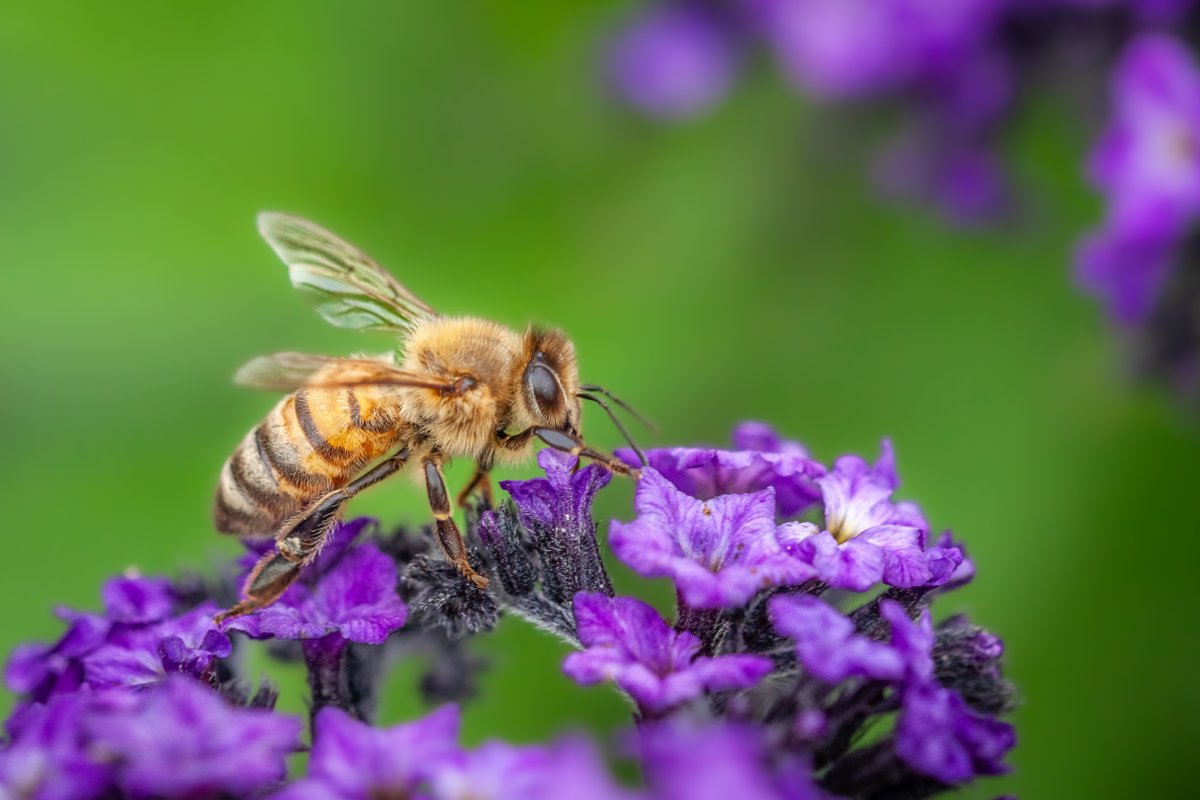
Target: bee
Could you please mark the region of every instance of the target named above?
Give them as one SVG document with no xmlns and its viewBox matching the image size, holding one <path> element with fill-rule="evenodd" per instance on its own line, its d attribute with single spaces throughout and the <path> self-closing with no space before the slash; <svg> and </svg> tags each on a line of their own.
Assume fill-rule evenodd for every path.
<svg viewBox="0 0 1200 800">
<path fill-rule="evenodd" d="M 259 232 L 287 266 L 293 285 L 315 296 L 317 312 L 336 327 L 388 331 L 401 337 L 397 354 L 344 358 L 285 352 L 254 359 L 239 369 L 234 381 L 248 386 L 288 393 L 241 442 L 222 467 L 214 504 L 216 528 L 246 538 L 272 536 L 275 547 L 260 559 L 246 581 L 243 600 L 218 616 L 218 621 L 249 613 L 276 601 L 320 551 L 347 502 L 358 493 L 414 464 L 423 478 L 440 548 L 464 577 L 483 589 L 489 581 L 470 564 L 467 547 L 453 517 L 442 468 L 454 457 L 471 458 L 477 467 L 456 500 L 461 507 L 476 490 L 491 505 L 490 471 L 495 464 L 525 460 L 537 442 L 600 463 L 613 472 L 637 477 L 639 471 L 587 445 L 581 438 L 581 398 L 600 404 L 628 440 L 627 433 L 601 395 L 637 414 L 600 386 L 580 384 L 574 346 L 563 331 L 530 326 L 523 334 L 487 319 L 440 315 L 359 250 L 310 221 L 270 211 L 258 215 Z"/>
</svg>

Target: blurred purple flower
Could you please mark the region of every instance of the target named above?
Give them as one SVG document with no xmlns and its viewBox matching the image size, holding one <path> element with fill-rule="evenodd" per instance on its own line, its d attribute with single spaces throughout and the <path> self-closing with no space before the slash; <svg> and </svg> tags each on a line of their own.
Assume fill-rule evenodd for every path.
<svg viewBox="0 0 1200 800">
<path fill-rule="evenodd" d="M 92 747 L 117 764 L 117 782 L 131 797 L 201 797 L 223 793 L 244 796 L 282 780 L 286 773 L 285 757 L 299 748 L 300 720 L 264 710 L 231 707 L 209 688 L 187 677 L 170 677 L 147 692 L 110 695 L 115 707 L 92 718 Z"/>
<path fill-rule="evenodd" d="M 938 0 L 754 0 L 752 4 L 758 25 L 788 78 L 819 97 L 845 99 L 894 90 L 917 81 L 929 81 L 953 75 L 979 54 L 991 32 L 1004 0 L 960 0 L 951 4 Z"/>
<path fill-rule="evenodd" d="M 117 577 L 106 581 L 102 589 L 102 598 L 107 618 L 114 623 L 144 624 L 164 620 L 172 613 L 175 597 L 170 581 L 164 578 L 148 578 L 131 575 Z"/>
<path fill-rule="evenodd" d="M 1125 324 L 1142 324 L 1153 310 L 1167 278 L 1174 253 L 1200 213 L 1200 69 L 1187 47 L 1164 35 L 1143 35 L 1129 46 L 1113 75 L 1113 120 L 1091 155 L 1090 170 L 1094 182 L 1109 200 L 1103 228 L 1085 238 L 1078 255 L 1078 275 L 1085 288 L 1105 300 L 1114 319 Z"/>
<path fill-rule="evenodd" d="M 385 729 L 373 728 L 339 709 L 326 706 L 317 713 L 312 752 L 307 777 L 290 785 L 276 796 L 280 800 L 324 800 L 331 798 L 385 797 L 421 797 L 415 791 L 458 757 L 459 712 L 456 706 L 446 705 L 419 720 Z"/>
<path fill-rule="evenodd" d="M 451 765 L 438 771 L 433 778 L 431 796 L 439 800 L 536 800 L 554 796 L 546 785 L 546 774 L 550 766 L 550 755 L 545 748 L 534 746 L 516 746 L 501 742 L 492 741 L 484 744 L 474 751 L 460 753 Z"/>
<path fill-rule="evenodd" d="M 137 693 L 124 689 L 61 695 L 29 712 L 14 740 L 0 754 L 0 785 L 16 796 L 62 800 L 108 796 L 110 789 L 131 798 L 170 797 L 246 796 L 282 780 L 286 772 L 285 757 L 299 747 L 300 720 L 266 711 L 230 707 L 214 691 L 190 678 L 176 675 Z"/>
<path fill-rule="evenodd" d="M 648 577 L 672 576 L 682 602 L 693 608 L 711 609 L 741 605 L 766 586 L 802 583 L 815 573 L 810 566 L 788 555 L 776 537 L 774 489 L 747 494 L 724 495 L 701 501 L 681 492 L 651 466 L 643 469 L 634 501 L 639 516 L 630 523 L 612 522 L 609 537 L 614 553 L 637 572 Z"/>
<path fill-rule="evenodd" d="M 707 692 L 746 688 L 758 682 L 773 667 L 769 659 L 751 655 L 729 654 L 712 657 L 700 656 L 701 642 L 693 633 L 673 631 L 652 607 L 634 598 L 624 597 L 610 598 L 600 594 L 579 593 L 575 599 L 575 616 L 579 638 L 586 650 L 568 655 L 563 670 L 579 683 L 588 684 L 611 680 L 630 695 L 645 714 L 657 715 Z"/>
<path fill-rule="evenodd" d="M 811 781 L 811 768 L 801 761 L 785 756 L 783 763 L 772 763 L 772 753 L 760 729 L 732 723 L 708 725 L 668 720 L 644 726 L 639 730 L 638 746 L 649 785 L 655 797 L 664 800 L 722 800 L 733 797 L 753 798 L 757 800 L 816 800 L 825 796 Z"/>
<path fill-rule="evenodd" d="M 668 0 L 654 6 L 643 16 L 633 21 L 612 42 L 608 55 L 608 77 L 613 88 L 628 102 L 646 113 L 663 118 L 684 118 L 698 116 L 723 98 L 731 86 L 737 67 L 735 36 L 726 22 L 718 17 L 714 4 L 696 0 Z"/>
<path fill-rule="evenodd" d="M 95 760 L 89 752 L 86 725 L 88 712 L 93 702 L 93 695 L 84 693 L 65 693 L 52 696 L 46 705 L 31 704 L 24 709 L 19 729 L 15 731 L 9 726 L 12 739 L 0 752 L 0 797 L 36 800 L 89 800 L 103 795 L 113 783 L 113 764 Z"/>
</svg>

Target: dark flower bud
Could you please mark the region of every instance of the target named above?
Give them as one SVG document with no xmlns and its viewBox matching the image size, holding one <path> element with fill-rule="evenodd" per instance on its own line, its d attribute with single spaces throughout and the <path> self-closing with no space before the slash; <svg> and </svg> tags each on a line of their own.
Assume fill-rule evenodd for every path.
<svg viewBox="0 0 1200 800">
<path fill-rule="evenodd" d="M 495 597 L 488 591 L 481 589 L 462 576 L 456 567 L 443 559 L 420 554 L 409 564 L 400 581 L 399 591 L 408 603 L 412 615 L 411 624 L 424 628 L 441 627 L 449 637 L 454 638 L 490 631 L 498 622 L 499 610 Z"/>
<path fill-rule="evenodd" d="M 506 594 L 516 598 L 530 594 L 534 590 L 538 577 L 528 542 L 523 536 L 512 506 L 507 504 L 495 511 L 486 513 L 480 519 L 477 527 L 479 537 Z"/>
<path fill-rule="evenodd" d="M 985 714 L 998 714 L 1011 710 L 1015 704 L 1015 690 L 1011 682 L 1004 678 L 998 663 L 1003 651 L 1003 641 L 984 629 L 970 623 L 964 616 L 958 615 L 939 623 L 933 654 L 935 674 L 940 683 L 959 692 L 967 704 Z"/>
</svg>

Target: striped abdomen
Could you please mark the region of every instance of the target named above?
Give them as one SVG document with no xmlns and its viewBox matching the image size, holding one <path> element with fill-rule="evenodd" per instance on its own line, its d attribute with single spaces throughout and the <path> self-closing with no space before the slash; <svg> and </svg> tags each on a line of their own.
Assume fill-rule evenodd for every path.
<svg viewBox="0 0 1200 800">
<path fill-rule="evenodd" d="M 398 399 L 394 391 L 373 387 L 329 389 L 317 388 L 301 389 L 283 399 L 256 428 L 247 435 L 223 466 L 214 505 L 215 524 L 220 531 L 242 535 L 271 535 L 324 494 L 354 480 L 367 464 L 398 449 L 408 435 L 407 427 L 397 419 Z"/>
</svg>

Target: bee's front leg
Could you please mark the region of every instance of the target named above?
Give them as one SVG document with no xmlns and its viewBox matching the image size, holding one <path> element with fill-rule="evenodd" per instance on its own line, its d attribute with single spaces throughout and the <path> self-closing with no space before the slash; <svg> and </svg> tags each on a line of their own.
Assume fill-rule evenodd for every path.
<svg viewBox="0 0 1200 800">
<path fill-rule="evenodd" d="M 629 466 L 618 459 L 587 446 L 579 437 L 561 430 L 543 427 L 535 427 L 514 436 L 510 440 L 523 436 L 527 442 L 528 436 L 535 436 L 552 448 L 583 458 L 588 458 L 598 462 L 614 473 L 622 474 L 636 478 L 640 477 L 640 470 Z"/>
</svg>

